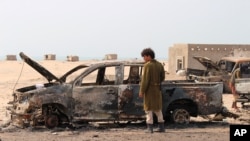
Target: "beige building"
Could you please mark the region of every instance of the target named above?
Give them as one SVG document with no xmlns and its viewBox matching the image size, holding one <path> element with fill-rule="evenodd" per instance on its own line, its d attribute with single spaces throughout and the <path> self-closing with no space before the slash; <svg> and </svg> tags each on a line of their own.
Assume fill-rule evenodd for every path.
<svg viewBox="0 0 250 141">
<path fill-rule="evenodd" d="M 76 62 L 74 61 L 79 61 L 79 57 L 78 56 L 74 56 L 70 55 L 72 56 L 67 56 L 67 61 Z"/>
<path fill-rule="evenodd" d="M 44 56 L 44 60 L 56 60 L 56 55 L 54 54 L 45 54 Z"/>
<path fill-rule="evenodd" d="M 174 44 L 173 46 L 169 48 L 168 65 L 168 72 L 172 74 L 177 72 L 175 71 L 177 70 L 190 68 L 201 69 L 205 69 L 199 62 L 192 58 L 194 56 L 201 56 L 209 58 L 213 61 L 215 62 L 219 60 L 220 60 L 221 57 L 228 56 L 246 56 L 250 57 L 250 45 L 236 44 Z"/>
<path fill-rule="evenodd" d="M 104 60 L 116 60 L 117 58 L 117 54 L 106 54 Z"/>
<path fill-rule="evenodd" d="M 11 61 L 16 61 L 17 60 L 16 55 L 6 55 L 6 60 Z"/>
</svg>

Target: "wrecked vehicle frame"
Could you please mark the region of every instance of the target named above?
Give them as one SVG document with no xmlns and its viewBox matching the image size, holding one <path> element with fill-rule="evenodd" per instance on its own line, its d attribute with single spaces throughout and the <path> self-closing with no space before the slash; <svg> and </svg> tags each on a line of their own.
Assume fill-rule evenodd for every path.
<svg viewBox="0 0 250 141">
<path fill-rule="evenodd" d="M 187 68 L 186 72 L 186 76 L 187 80 L 195 80 L 199 82 L 223 82 L 223 92 L 226 93 L 231 93 L 231 89 L 229 87 L 229 81 L 233 73 L 240 65 L 245 64 L 245 63 L 250 64 L 250 58 L 248 57 L 232 57 L 234 56 L 226 57 L 222 57 L 219 61 L 215 62 L 213 61 L 209 58 L 201 56 L 193 56 L 193 58 L 203 65 L 205 69 L 201 69 Z M 250 76 L 246 76 L 249 78 Z"/>
<path fill-rule="evenodd" d="M 80 65 L 67 72 L 66 74 L 59 78 L 21 52 L 20 56 L 23 60 L 47 79 L 48 83 L 34 85 L 16 89 L 13 94 L 14 100 L 10 102 L 11 106 L 7 108 L 11 113 L 11 118 L 14 123 L 21 127 L 45 125 L 48 128 L 67 125 L 68 126 L 73 125 L 78 122 L 103 121 L 128 121 L 145 120 L 145 113 L 143 109 L 143 100 L 138 96 L 139 92 L 139 84 L 144 62 L 135 60 L 131 61 L 108 61 L 100 62 L 89 65 Z M 177 123 L 188 123 L 191 116 L 195 117 L 199 115 L 207 115 L 220 113 L 225 111 L 222 102 L 222 82 L 216 82 L 194 83 L 193 81 L 179 80 L 170 80 L 162 82 L 161 86 L 163 101 L 163 116 L 166 121 L 170 120 Z M 82 72 L 76 74 L 80 69 Z"/>
</svg>

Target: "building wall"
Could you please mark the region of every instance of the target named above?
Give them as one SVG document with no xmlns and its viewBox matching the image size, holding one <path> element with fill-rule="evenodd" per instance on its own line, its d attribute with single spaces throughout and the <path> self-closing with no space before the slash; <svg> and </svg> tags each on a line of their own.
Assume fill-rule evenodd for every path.
<svg viewBox="0 0 250 141">
<path fill-rule="evenodd" d="M 56 55 L 54 54 L 45 54 L 44 56 L 44 60 L 56 60 Z"/>
<path fill-rule="evenodd" d="M 169 63 L 168 72 L 172 74 L 173 74 L 178 70 L 176 66 L 177 65 L 176 61 L 178 58 L 178 56 L 183 56 L 184 60 L 184 64 L 183 69 L 191 68 L 200 69 L 205 69 L 199 62 L 192 58 L 194 56 L 201 56 L 210 58 L 213 62 L 219 61 L 221 57 L 228 56 L 250 56 L 248 53 L 250 50 L 250 45 L 227 44 L 174 44 L 174 46 L 169 48 L 169 60 L 168 58 Z"/>
<path fill-rule="evenodd" d="M 188 50 L 187 52 L 188 47 L 187 49 L 187 44 L 174 44 L 174 46 L 169 48 L 168 66 L 168 70 L 167 71 L 171 73 L 175 73 L 176 71 L 177 69 L 178 71 L 178 66 L 181 67 L 178 64 L 178 60 L 181 60 L 181 58 L 183 62 L 182 63 L 182 68 L 179 69 L 184 69 L 186 64 L 187 64 L 188 60 L 187 56 Z"/>
<path fill-rule="evenodd" d="M 74 61 L 79 61 L 79 57 L 77 56 L 67 56 L 67 61 L 76 62 Z"/>
<path fill-rule="evenodd" d="M 241 56 L 250 57 L 250 49 L 244 49 L 238 48 L 240 49 L 235 49 L 232 55 L 235 56 Z"/>
<path fill-rule="evenodd" d="M 6 55 L 6 60 L 11 61 L 16 61 L 17 60 L 16 55 Z"/>
<path fill-rule="evenodd" d="M 116 60 L 117 58 L 117 54 L 106 54 L 104 60 Z"/>
</svg>

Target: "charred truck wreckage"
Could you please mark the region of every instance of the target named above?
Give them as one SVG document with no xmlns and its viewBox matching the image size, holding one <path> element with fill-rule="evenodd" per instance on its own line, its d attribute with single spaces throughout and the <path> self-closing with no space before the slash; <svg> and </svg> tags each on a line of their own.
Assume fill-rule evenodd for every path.
<svg viewBox="0 0 250 141">
<path fill-rule="evenodd" d="M 139 84 L 144 62 L 138 61 L 102 61 L 89 65 L 81 65 L 77 66 L 66 73 L 61 77 L 57 77 L 42 66 L 21 52 L 20 56 L 23 60 L 47 79 L 49 83 L 38 84 L 16 89 L 13 94 L 14 100 L 9 102 L 10 106 L 7 108 L 11 114 L 11 120 L 13 124 L 23 128 L 30 126 L 45 126 L 50 129 L 58 126 L 73 125 L 78 122 L 103 121 L 130 121 L 145 120 L 145 114 L 143 108 L 143 100 L 138 96 L 140 86 Z M 213 82 L 195 83 L 194 81 L 182 80 L 169 80 L 162 82 L 161 86 L 163 101 L 163 113 L 165 121 L 171 121 L 177 123 L 189 123 L 190 117 L 203 116 L 214 114 L 216 115 L 220 113 L 224 116 L 229 116 L 236 118 L 236 116 L 227 111 L 223 105 L 222 98 L 223 83 L 219 82 Z"/>
<path fill-rule="evenodd" d="M 243 74 L 248 75 L 244 78 L 249 78 L 250 76 L 250 57 L 222 57 L 219 61 L 215 62 L 213 61 L 209 58 L 201 56 L 194 56 L 193 58 L 199 62 L 205 69 L 201 70 L 202 69 L 187 68 L 186 72 L 186 76 L 188 80 L 195 80 L 201 82 L 223 82 L 223 91 L 230 94 L 231 90 L 228 85 L 231 76 L 236 69 L 243 65 L 247 66 L 246 72 Z"/>
</svg>

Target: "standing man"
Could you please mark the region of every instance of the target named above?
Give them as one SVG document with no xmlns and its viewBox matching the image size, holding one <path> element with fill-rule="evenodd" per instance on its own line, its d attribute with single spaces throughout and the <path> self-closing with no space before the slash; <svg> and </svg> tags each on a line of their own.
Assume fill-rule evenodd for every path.
<svg viewBox="0 0 250 141">
<path fill-rule="evenodd" d="M 236 101 L 239 96 L 236 91 L 235 86 L 235 79 L 240 78 L 241 78 L 241 66 L 238 68 L 233 72 L 231 77 L 229 81 L 229 86 L 231 89 L 231 93 L 232 91 L 233 97 L 232 108 L 236 110 L 237 112 L 238 110 L 237 103 Z"/>
<path fill-rule="evenodd" d="M 249 63 L 243 63 L 239 65 L 239 68 L 238 68 L 233 72 L 231 77 L 229 81 L 229 86 L 231 89 L 233 96 L 234 100 L 232 104 L 232 108 L 236 110 L 236 111 L 240 111 L 238 109 L 236 100 L 239 98 L 239 94 L 236 92 L 235 85 L 235 79 L 240 78 L 249 78 Z"/>
<path fill-rule="evenodd" d="M 147 128 L 146 133 L 153 133 L 153 113 L 155 113 L 157 117 L 158 121 L 158 127 L 157 132 L 165 132 L 163 116 L 162 111 L 162 100 L 161 87 L 161 83 L 165 78 L 165 72 L 163 67 L 161 63 L 156 60 L 155 59 L 155 55 L 154 51 L 150 48 L 146 48 L 142 50 L 141 55 L 143 58 L 145 62 L 143 70 L 142 80 L 141 81 L 140 88 L 139 97 L 143 98 L 144 109 L 146 114 L 146 118 Z"/>
</svg>

